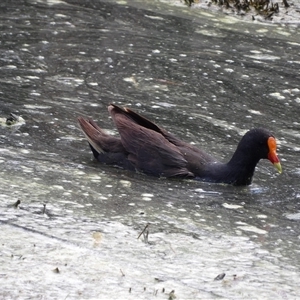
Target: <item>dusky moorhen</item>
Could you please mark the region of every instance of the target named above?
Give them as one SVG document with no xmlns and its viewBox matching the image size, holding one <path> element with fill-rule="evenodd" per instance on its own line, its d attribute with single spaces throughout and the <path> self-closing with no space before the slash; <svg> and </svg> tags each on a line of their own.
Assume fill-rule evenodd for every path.
<svg viewBox="0 0 300 300">
<path fill-rule="evenodd" d="M 121 108 L 114 104 L 110 104 L 108 110 L 119 132 L 120 137 L 116 137 L 106 133 L 91 119 L 78 118 L 79 124 L 89 143 L 92 151 L 96 159 L 103 163 L 141 172 L 149 175 L 167 177 L 188 178 L 217 183 L 224 183 L 238 185 L 247 185 L 251 184 L 255 168 L 260 159 L 269 159 L 281 174 L 281 165 L 276 153 L 276 141 L 273 135 L 264 129 L 256 128 L 249 131 L 243 136 L 238 145 L 236 150 L 228 163 L 221 163 L 213 157 L 202 150 L 195 147 L 188 143 L 182 141 L 165 130 L 142 116 L 127 108 Z"/>
</svg>

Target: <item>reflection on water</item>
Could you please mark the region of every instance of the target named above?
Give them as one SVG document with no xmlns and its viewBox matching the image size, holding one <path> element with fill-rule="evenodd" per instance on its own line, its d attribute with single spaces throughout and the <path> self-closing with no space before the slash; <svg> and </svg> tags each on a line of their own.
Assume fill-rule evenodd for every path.
<svg viewBox="0 0 300 300">
<path fill-rule="evenodd" d="M 298 254 L 299 248 L 299 129 L 298 114 L 300 93 L 298 67 L 299 33 L 292 27 L 223 22 L 219 16 L 208 17 L 172 8 L 146 10 L 133 6 L 96 1 L 74 1 L 63 2 L 27 1 L 25 6 L 17 2 L 5 3 L 0 43 L 0 117 L 5 119 L 12 113 L 22 116 L 25 121 L 19 128 L 0 126 L 1 222 L 1 277 L 4 284 L 1 294 L 3 298 L 90 298 L 129 299 L 167 298 L 172 290 L 181 299 L 226 298 L 295 298 L 299 291 L 296 273 L 300 263 Z M 278 176 L 269 162 L 259 162 L 252 186 L 243 188 L 189 181 L 157 179 L 98 164 L 93 160 L 88 146 L 76 123 L 77 115 L 92 116 L 104 128 L 115 132 L 106 108 L 110 102 L 129 106 L 158 123 L 182 139 L 192 142 L 225 161 L 230 157 L 244 131 L 255 126 L 271 128 L 280 142 L 279 151 L 284 173 Z M 149 244 L 137 237 L 149 222 Z M 220 273 L 227 273 L 222 281 L 213 281 Z M 10 206 L 18 200 L 22 201 L 17 209 Z"/>
</svg>

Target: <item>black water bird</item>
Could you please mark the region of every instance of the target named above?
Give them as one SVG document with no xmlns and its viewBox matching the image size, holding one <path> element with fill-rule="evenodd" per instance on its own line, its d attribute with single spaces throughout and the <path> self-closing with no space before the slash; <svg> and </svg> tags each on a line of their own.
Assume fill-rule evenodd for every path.
<svg viewBox="0 0 300 300">
<path fill-rule="evenodd" d="M 161 177 L 193 178 L 192 179 L 217 183 L 224 183 L 236 185 L 247 185 L 251 184 L 255 168 L 260 159 L 269 159 L 281 174 L 281 166 L 276 153 L 276 141 L 274 136 L 265 129 L 257 128 L 248 131 L 241 139 L 232 157 L 228 163 L 221 163 L 209 154 L 198 148 L 177 138 L 162 128 L 128 108 L 122 108 L 112 104 L 107 108 L 119 132 L 120 137 L 115 137 L 104 132 L 93 120 L 80 117 L 78 119 L 80 126 L 88 141 L 95 158 L 99 161 L 106 164 L 118 166 L 130 170 L 142 172 L 146 174 Z"/>
</svg>

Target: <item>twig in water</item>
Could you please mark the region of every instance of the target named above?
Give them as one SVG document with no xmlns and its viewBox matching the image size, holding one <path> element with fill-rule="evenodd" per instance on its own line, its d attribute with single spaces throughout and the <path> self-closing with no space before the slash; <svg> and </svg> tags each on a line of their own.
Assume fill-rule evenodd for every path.
<svg viewBox="0 0 300 300">
<path fill-rule="evenodd" d="M 19 199 L 13 204 L 14 209 L 15 208 L 19 208 L 18 207 L 21 202 Z"/>
<path fill-rule="evenodd" d="M 290 6 L 287 1 L 288 0 L 283 0 L 283 3 L 285 7 L 286 8 L 290 7 Z"/>
<path fill-rule="evenodd" d="M 176 298 L 175 294 L 175 290 L 172 290 L 169 294 L 169 298 L 167 299 L 171 300 L 174 300 Z"/>
<path fill-rule="evenodd" d="M 142 234 L 144 237 L 144 239 L 146 243 L 148 243 L 148 239 L 149 231 L 147 230 L 150 224 L 148 222 L 142 231 L 139 235 L 137 239 L 139 239 L 141 236 Z"/>
</svg>

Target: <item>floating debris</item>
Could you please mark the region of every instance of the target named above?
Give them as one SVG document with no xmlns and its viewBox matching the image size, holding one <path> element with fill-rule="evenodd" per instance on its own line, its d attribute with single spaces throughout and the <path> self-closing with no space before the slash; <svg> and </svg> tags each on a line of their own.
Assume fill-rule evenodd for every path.
<svg viewBox="0 0 300 300">
<path fill-rule="evenodd" d="M 18 200 L 16 202 L 10 205 L 7 206 L 9 207 L 16 208 L 16 210 L 19 206 L 21 202 L 18 198 Z"/>
<path fill-rule="evenodd" d="M 92 236 L 94 240 L 94 246 L 97 246 L 101 243 L 102 239 L 102 233 L 97 231 L 98 232 L 94 232 L 93 231 Z"/>
<path fill-rule="evenodd" d="M 52 271 L 55 273 L 60 273 L 60 271 L 58 267 L 57 267 Z"/>
<path fill-rule="evenodd" d="M 5 118 L 0 118 L 0 125 L 3 127 L 9 127 L 7 128 L 14 127 L 19 127 L 24 124 L 25 124 L 25 120 L 20 116 L 15 115 L 17 114 L 10 113 L 9 117 Z"/>
<path fill-rule="evenodd" d="M 212 3 L 224 8 L 228 9 L 232 9 L 236 11 L 240 14 L 246 14 L 244 13 L 254 12 L 259 15 L 263 15 L 266 20 L 272 20 L 272 15 L 279 13 L 279 6 L 278 2 L 274 2 L 271 0 L 212 0 L 208 5 Z M 185 4 L 190 7 L 194 3 L 199 3 L 201 0 L 184 0 Z M 284 8 L 288 9 L 290 6 L 287 1 L 287 0 L 282 1 Z M 252 16 L 252 20 L 256 20 L 254 16 Z"/>
<path fill-rule="evenodd" d="M 19 199 L 13 204 L 13 207 L 18 208 L 18 207 L 21 202 Z"/>
<path fill-rule="evenodd" d="M 283 3 L 285 7 L 286 8 L 290 7 L 290 6 L 287 1 L 288 0 L 283 0 Z"/>
<path fill-rule="evenodd" d="M 137 239 L 139 239 L 141 236 L 142 234 L 144 238 L 144 242 L 147 243 L 148 243 L 148 240 L 149 232 L 148 228 L 150 224 L 148 222 L 142 231 L 139 235 Z"/>
<path fill-rule="evenodd" d="M 195 3 L 195 1 L 194 0 L 184 0 L 185 4 L 189 6 L 189 7 L 193 4 L 191 3 Z"/>
<path fill-rule="evenodd" d="M 176 298 L 175 294 L 175 290 L 172 290 L 169 294 L 169 298 L 167 299 L 171 300 L 174 300 Z"/>
<path fill-rule="evenodd" d="M 224 273 L 219 274 L 216 278 L 215 276 L 214 280 L 217 281 L 222 280 L 225 276 L 227 274 Z"/>
<path fill-rule="evenodd" d="M 125 275 L 123 271 L 122 270 L 121 268 L 120 271 L 122 275 L 122 277 L 125 277 Z"/>
<path fill-rule="evenodd" d="M 6 125 L 10 125 L 8 126 L 15 124 L 17 121 L 18 123 L 19 118 L 18 116 L 12 113 L 10 115 L 6 120 Z"/>
</svg>

